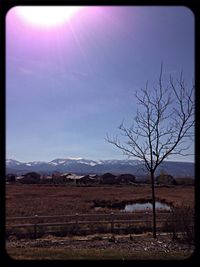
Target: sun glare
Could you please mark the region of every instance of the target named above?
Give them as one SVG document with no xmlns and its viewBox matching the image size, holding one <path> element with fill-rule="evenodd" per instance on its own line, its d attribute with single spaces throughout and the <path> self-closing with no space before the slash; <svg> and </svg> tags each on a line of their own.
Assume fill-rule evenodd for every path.
<svg viewBox="0 0 200 267">
<path fill-rule="evenodd" d="M 77 6 L 22 6 L 18 7 L 16 7 L 17 14 L 24 20 L 28 23 L 33 25 L 34 26 L 46 28 L 58 26 L 68 21 L 83 7 Z"/>
</svg>

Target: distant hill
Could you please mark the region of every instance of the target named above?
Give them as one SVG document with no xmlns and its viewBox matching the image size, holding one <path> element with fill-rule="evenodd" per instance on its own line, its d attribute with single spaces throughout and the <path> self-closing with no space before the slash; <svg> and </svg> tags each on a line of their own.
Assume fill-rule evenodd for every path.
<svg viewBox="0 0 200 267">
<path fill-rule="evenodd" d="M 85 174 L 102 174 L 108 172 L 115 174 L 119 174 L 128 173 L 132 174 L 136 176 L 142 176 L 146 175 L 146 171 L 143 162 L 139 160 L 92 160 L 80 158 L 76 159 L 68 158 L 66 159 L 55 159 L 49 162 L 35 161 L 26 163 L 11 159 L 6 159 L 6 173 L 14 173 L 19 175 L 27 172 L 34 171 L 41 173 L 51 174 L 56 171 L 63 172 L 69 172 Z M 160 172 L 165 172 L 175 177 L 194 177 L 194 163 L 186 162 L 179 162 L 165 161 L 158 167 L 156 175 L 160 175 Z"/>
</svg>

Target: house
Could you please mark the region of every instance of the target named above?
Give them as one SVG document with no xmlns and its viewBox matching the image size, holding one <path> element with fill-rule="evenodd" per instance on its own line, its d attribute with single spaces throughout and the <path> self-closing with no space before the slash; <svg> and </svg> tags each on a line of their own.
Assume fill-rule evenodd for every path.
<svg viewBox="0 0 200 267">
<path fill-rule="evenodd" d="M 23 175 L 24 177 L 20 180 L 22 183 L 31 184 L 35 184 L 40 182 L 40 174 L 35 172 L 30 172 L 26 173 L 25 175 Z"/>
<path fill-rule="evenodd" d="M 84 176 L 76 180 L 77 182 L 77 184 L 93 184 L 98 182 L 98 180 L 94 178 L 89 175 L 85 175 L 87 176 Z"/>
<path fill-rule="evenodd" d="M 118 183 L 123 184 L 130 184 L 135 183 L 135 179 L 136 179 L 134 175 L 130 174 L 122 174 L 118 176 L 117 177 Z"/>
<path fill-rule="evenodd" d="M 117 184 L 119 183 L 117 179 L 116 180 L 116 176 L 110 173 L 106 173 L 100 176 L 100 184 Z"/>
</svg>

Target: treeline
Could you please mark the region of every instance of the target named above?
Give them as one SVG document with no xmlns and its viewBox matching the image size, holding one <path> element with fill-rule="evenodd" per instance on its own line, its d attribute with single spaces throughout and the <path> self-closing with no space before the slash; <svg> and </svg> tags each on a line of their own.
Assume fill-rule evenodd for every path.
<svg viewBox="0 0 200 267">
<path fill-rule="evenodd" d="M 148 178 L 145 180 L 136 179 L 135 175 L 129 174 L 125 174 L 115 175 L 110 173 L 106 173 L 102 175 L 90 175 L 80 176 L 73 174 L 69 173 L 65 174 L 59 173 L 54 173 L 51 175 L 42 175 L 36 172 L 29 172 L 21 176 L 16 175 L 11 173 L 6 175 L 6 182 L 9 183 L 35 184 L 61 184 L 65 185 L 69 184 L 74 185 L 99 185 L 104 184 L 117 185 L 124 184 L 128 185 L 132 184 L 149 183 L 150 181 Z M 175 178 L 168 174 L 161 174 L 156 177 L 155 184 L 160 185 L 194 185 L 194 179 L 186 177 L 184 178 Z"/>
</svg>

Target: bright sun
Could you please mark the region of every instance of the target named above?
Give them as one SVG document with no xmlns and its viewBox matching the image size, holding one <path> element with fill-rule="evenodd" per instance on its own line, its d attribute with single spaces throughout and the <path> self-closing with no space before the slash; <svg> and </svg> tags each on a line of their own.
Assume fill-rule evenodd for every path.
<svg viewBox="0 0 200 267">
<path fill-rule="evenodd" d="M 58 26 L 70 20 L 75 13 L 76 13 L 83 7 L 77 6 L 19 6 L 21 7 L 16 7 L 18 15 L 22 18 L 28 23 L 32 24 L 34 26 L 46 28 Z"/>
</svg>

